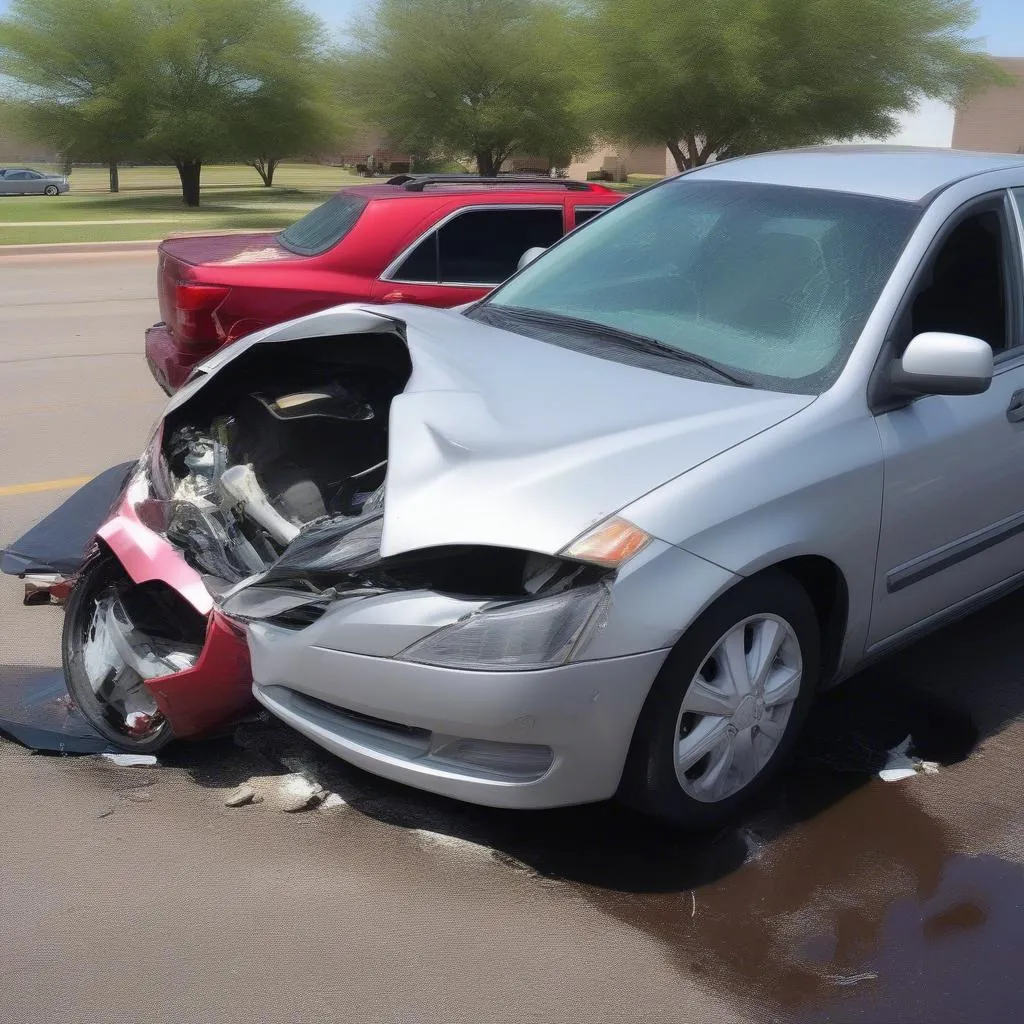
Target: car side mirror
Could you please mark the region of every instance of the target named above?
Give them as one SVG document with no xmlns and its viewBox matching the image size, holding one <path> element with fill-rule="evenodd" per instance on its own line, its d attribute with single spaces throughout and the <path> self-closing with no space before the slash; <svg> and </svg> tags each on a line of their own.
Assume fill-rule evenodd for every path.
<svg viewBox="0 0 1024 1024">
<path fill-rule="evenodd" d="M 916 335 L 907 346 L 901 359 L 896 361 L 891 368 L 890 383 L 892 390 L 900 395 L 913 397 L 931 395 L 972 395 L 984 393 L 990 386 L 993 374 L 993 350 L 987 342 L 971 336 L 940 332 L 929 332 Z"/>
<path fill-rule="evenodd" d="M 546 251 L 545 247 L 532 247 L 523 253 L 518 262 L 517 266 L 517 270 L 521 270 Z"/>
</svg>

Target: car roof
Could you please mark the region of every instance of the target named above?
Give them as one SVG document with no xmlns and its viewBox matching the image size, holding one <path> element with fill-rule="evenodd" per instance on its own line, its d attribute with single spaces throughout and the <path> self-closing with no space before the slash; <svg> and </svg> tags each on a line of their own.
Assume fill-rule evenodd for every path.
<svg viewBox="0 0 1024 1024">
<path fill-rule="evenodd" d="M 836 145 L 782 151 L 736 158 L 708 165 L 691 174 L 702 179 L 814 188 L 914 202 L 924 200 L 935 192 L 964 179 L 992 171 L 1017 167 L 1024 171 L 1024 155 L 989 153 L 931 148 L 876 145 Z"/>
<path fill-rule="evenodd" d="M 435 179 L 428 178 L 424 187 L 418 187 L 415 178 L 410 181 L 391 180 L 380 183 L 347 185 L 338 192 L 357 195 L 366 199 L 433 199 L 457 196 L 478 199 L 482 197 L 522 197 L 526 195 L 533 201 L 543 200 L 559 203 L 567 196 L 588 200 L 614 199 L 623 198 L 623 193 L 598 183 L 571 181 L 564 179 L 550 179 L 538 177 L 536 181 L 514 178 L 507 182 L 492 181 L 474 182 L 471 175 L 464 180 L 453 180 L 456 176 L 439 176 Z"/>
</svg>

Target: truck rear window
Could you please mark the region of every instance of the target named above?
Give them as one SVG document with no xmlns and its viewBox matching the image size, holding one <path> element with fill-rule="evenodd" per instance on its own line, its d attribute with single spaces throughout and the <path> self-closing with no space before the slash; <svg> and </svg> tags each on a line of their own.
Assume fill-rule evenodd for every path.
<svg viewBox="0 0 1024 1024">
<path fill-rule="evenodd" d="M 287 249 L 299 255 L 313 256 L 321 254 L 332 248 L 348 234 L 367 205 L 366 200 L 350 194 L 339 193 L 291 225 L 277 236 L 278 242 Z"/>
</svg>

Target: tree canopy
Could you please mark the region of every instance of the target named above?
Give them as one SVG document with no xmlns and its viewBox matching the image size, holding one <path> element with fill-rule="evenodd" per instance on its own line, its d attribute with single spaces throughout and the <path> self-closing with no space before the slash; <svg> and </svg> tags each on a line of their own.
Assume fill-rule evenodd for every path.
<svg viewBox="0 0 1024 1024">
<path fill-rule="evenodd" d="M 17 84 L 8 106 L 11 123 L 30 137 L 46 139 L 71 158 L 113 164 L 139 150 L 145 119 L 145 83 L 146 26 L 140 5 L 131 0 L 112 0 L 102 5 L 83 4 L 74 0 L 14 0 L 9 17 L 0 21 L 0 70 Z M 112 175 L 112 188 L 116 188 L 116 176 Z"/>
<path fill-rule="evenodd" d="M 913 109 L 922 96 L 954 102 L 971 88 L 1001 80 L 999 70 L 968 35 L 977 15 L 969 0 L 653 0 L 630 4 L 619 0 L 580 0 L 581 29 L 588 41 L 580 50 L 593 73 L 592 113 L 599 131 L 607 137 L 641 144 L 658 143 L 668 146 L 680 170 L 700 165 L 713 157 L 867 136 L 884 137 L 896 130 L 898 113 Z"/>
<path fill-rule="evenodd" d="M 514 152 L 563 159 L 569 154 L 588 150 L 590 138 L 576 104 L 577 82 L 569 55 L 572 48 L 572 23 L 561 5 L 549 0 L 381 0 L 372 14 L 353 28 L 354 45 L 340 55 L 344 94 L 352 99 L 370 122 L 387 132 L 393 141 L 413 151 L 456 158 L 468 155 L 475 159 L 480 175 L 494 175 Z"/>
<path fill-rule="evenodd" d="M 185 203 L 199 205 L 201 165 L 216 159 L 243 159 L 263 166 L 269 184 L 277 159 L 322 146 L 334 123 L 322 82 L 323 47 L 321 23 L 292 0 L 105 0 L 100 5 L 74 0 L 13 0 L 8 16 L 0 21 L 0 71 L 20 84 L 18 107 L 25 125 L 77 159 L 101 159 L 112 162 L 128 156 L 173 162 L 178 169 Z"/>
</svg>

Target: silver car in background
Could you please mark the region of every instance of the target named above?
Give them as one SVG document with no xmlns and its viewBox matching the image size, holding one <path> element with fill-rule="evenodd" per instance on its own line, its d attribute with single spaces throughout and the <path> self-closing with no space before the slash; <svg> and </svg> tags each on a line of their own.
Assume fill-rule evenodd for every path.
<svg viewBox="0 0 1024 1024">
<path fill-rule="evenodd" d="M 484 300 L 460 312 L 401 305 L 339 307 L 263 331 L 211 357 L 171 401 L 136 488 L 147 515 L 202 571 L 221 612 L 247 628 L 256 697 L 279 718 L 346 760 L 391 779 L 479 804 L 532 809 L 619 797 L 682 826 L 706 827 L 728 817 L 780 769 L 818 689 L 1024 582 L 1024 157 L 843 147 L 740 158 L 676 177 L 622 202 L 559 242 Z M 217 572 L 271 535 L 275 556 L 218 581 Z M 302 444 L 282 441 L 301 425 Z"/>
<path fill-rule="evenodd" d="M 55 196 L 69 192 L 70 186 L 68 176 L 47 173 L 25 168 L 1 168 L 0 173 L 0 195 L 40 195 Z"/>
</svg>

